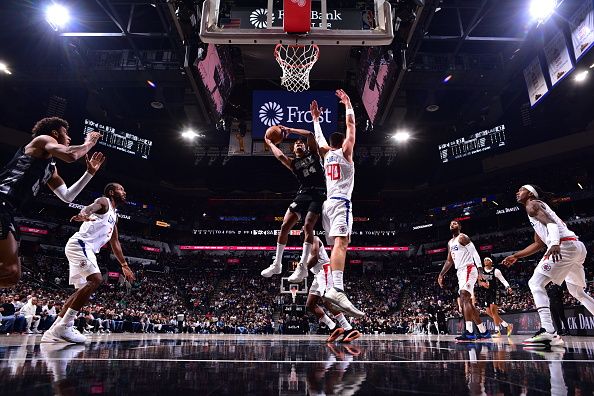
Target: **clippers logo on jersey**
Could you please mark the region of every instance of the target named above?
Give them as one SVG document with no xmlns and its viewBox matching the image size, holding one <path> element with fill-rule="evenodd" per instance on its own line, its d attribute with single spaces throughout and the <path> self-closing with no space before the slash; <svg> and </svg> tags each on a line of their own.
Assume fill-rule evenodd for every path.
<svg viewBox="0 0 594 396">
<path fill-rule="evenodd" d="M 544 264 L 542 268 L 543 268 L 544 271 L 549 271 L 551 270 L 551 266 L 548 264 Z"/>
<path fill-rule="evenodd" d="M 79 264 L 81 268 L 85 267 L 87 265 L 87 261 L 85 260 L 81 260 Z"/>
</svg>

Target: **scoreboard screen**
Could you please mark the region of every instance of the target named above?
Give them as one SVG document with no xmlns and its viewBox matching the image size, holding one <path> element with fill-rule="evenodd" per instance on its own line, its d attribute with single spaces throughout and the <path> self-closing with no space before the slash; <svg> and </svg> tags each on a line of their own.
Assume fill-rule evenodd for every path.
<svg viewBox="0 0 594 396">
<path fill-rule="evenodd" d="M 499 125 L 499 126 L 473 134 L 468 137 L 460 138 L 448 143 L 442 144 L 438 146 L 442 162 L 445 163 L 453 160 L 471 156 L 483 152 L 500 147 L 506 146 L 506 130 L 505 125 Z"/>
<path fill-rule="evenodd" d="M 95 131 L 101 132 L 102 137 L 98 144 L 104 146 L 136 156 L 140 157 L 144 159 L 148 159 L 153 142 L 150 140 L 141 138 L 133 134 L 119 130 L 113 127 L 99 123 L 85 118 L 83 132 L 85 136 L 90 132 Z"/>
</svg>

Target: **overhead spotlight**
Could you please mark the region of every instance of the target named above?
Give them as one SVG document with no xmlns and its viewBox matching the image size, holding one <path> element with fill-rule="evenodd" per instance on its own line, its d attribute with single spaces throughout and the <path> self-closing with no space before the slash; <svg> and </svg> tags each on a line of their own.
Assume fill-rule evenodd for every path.
<svg viewBox="0 0 594 396">
<path fill-rule="evenodd" d="M 52 28 L 53 30 L 57 31 L 62 28 L 69 22 L 70 18 L 69 12 L 67 8 L 59 4 L 54 3 L 47 7 L 46 12 L 46 20 Z"/>
<path fill-rule="evenodd" d="M 152 82 L 154 81 L 148 80 L 146 81 L 147 83 L 150 87 L 155 88 L 157 87 L 156 83 Z"/>
<path fill-rule="evenodd" d="M 443 83 L 447 83 L 453 78 L 453 74 L 452 76 L 451 74 L 447 76 L 443 79 Z"/>
<path fill-rule="evenodd" d="M 496 201 L 492 201 L 492 202 L 495 206 L 499 206 L 499 205 Z"/>
<path fill-rule="evenodd" d="M 3 63 L 0 63 L 0 72 L 2 72 L 6 74 L 11 74 L 13 73 L 9 70 L 7 65 Z"/>
<path fill-rule="evenodd" d="M 593 65 L 590 65 L 589 69 L 590 67 L 590 69 L 594 69 L 594 64 L 591 64 Z"/>
<path fill-rule="evenodd" d="M 581 83 L 585 81 L 588 77 L 589 71 L 587 70 L 580 72 L 575 75 L 574 80 L 579 83 Z"/>
<path fill-rule="evenodd" d="M 581 183 L 578 182 L 577 184 L 580 189 L 583 190 L 583 185 L 582 187 Z"/>
<path fill-rule="evenodd" d="M 190 129 L 189 129 L 185 131 L 180 135 L 185 139 L 189 140 L 193 140 L 199 136 L 196 132 Z"/>
<path fill-rule="evenodd" d="M 393 139 L 398 143 L 403 143 L 409 140 L 411 136 L 409 132 L 405 131 L 399 131 L 392 135 L 392 139 Z"/>
<path fill-rule="evenodd" d="M 532 0 L 530 6 L 530 13 L 532 18 L 540 23 L 548 19 L 554 12 L 558 4 L 558 0 Z"/>
</svg>

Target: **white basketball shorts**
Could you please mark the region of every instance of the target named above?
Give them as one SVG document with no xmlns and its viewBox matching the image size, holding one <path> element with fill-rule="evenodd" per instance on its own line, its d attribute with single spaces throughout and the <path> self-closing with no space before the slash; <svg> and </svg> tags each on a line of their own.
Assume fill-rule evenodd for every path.
<svg viewBox="0 0 594 396">
<path fill-rule="evenodd" d="M 65 253 L 69 263 L 69 283 L 78 289 L 84 286 L 87 282 L 86 278 L 91 275 L 100 272 L 95 254 L 90 248 L 85 245 L 84 241 L 72 238 L 68 240 L 65 249 Z"/>
</svg>

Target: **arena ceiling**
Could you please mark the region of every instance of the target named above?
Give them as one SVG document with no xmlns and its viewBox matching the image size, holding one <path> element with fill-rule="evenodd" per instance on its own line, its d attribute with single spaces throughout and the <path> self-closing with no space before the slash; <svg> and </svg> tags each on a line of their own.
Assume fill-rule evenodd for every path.
<svg viewBox="0 0 594 396">
<path fill-rule="evenodd" d="M 199 126 L 207 137 L 199 144 L 225 146 L 229 133 L 215 129 L 218 118 L 208 109 L 206 92 L 192 66 L 191 56 L 200 44 L 192 15 L 202 1 L 70 0 L 62 2 L 78 12 L 67 32 L 55 32 L 44 20 L 42 1 L 7 0 L 0 3 L 0 60 L 9 65 L 13 74 L 0 77 L 0 113 L 4 124 L 23 130 L 29 129 L 33 121 L 48 112 L 48 107 L 65 109 L 63 114 L 72 120 L 81 120 L 81 114 L 108 120 L 121 126 L 147 131 L 155 143 L 154 167 L 162 179 L 178 183 L 182 181 L 214 186 L 219 178 L 230 180 L 242 189 L 244 159 L 235 159 L 207 176 L 183 177 L 196 163 L 194 155 L 179 138 L 179 132 L 188 125 Z M 362 131 L 358 142 L 363 145 L 392 145 L 388 138 L 395 130 L 405 128 L 412 132 L 414 139 L 405 147 L 399 147 L 398 159 L 383 176 L 397 179 L 407 186 L 419 185 L 443 176 L 436 145 L 503 122 L 513 123 L 523 135 L 518 145 L 536 138 L 554 137 L 553 125 L 576 131 L 591 121 L 592 95 L 566 81 L 542 105 L 531 111 L 526 105 L 528 98 L 522 72 L 530 58 L 535 56 L 541 34 L 527 14 L 529 0 L 426 0 L 424 7 L 414 8 L 416 18 L 405 20 L 397 34 L 398 38 L 390 48 L 399 66 L 385 88 L 385 95 L 373 130 Z M 275 78 L 264 78 L 277 66 L 272 58 L 258 68 L 248 58 L 249 51 L 245 48 L 234 63 L 237 82 L 225 111 L 226 116 L 249 116 L 251 107 L 247 91 L 265 88 L 279 89 Z M 314 90 L 345 86 L 354 98 L 356 68 L 343 61 L 335 81 L 328 77 L 333 65 L 322 65 L 312 76 Z M 557 18 L 561 19 L 575 10 L 579 0 L 564 0 L 559 8 Z M 343 48 L 326 50 L 330 58 L 342 59 L 357 56 Z M 394 5 L 411 7 L 412 1 L 406 0 Z M 581 62 L 590 65 L 594 60 L 591 54 Z M 213 163 L 207 160 L 197 164 L 199 169 Z M 152 102 L 162 102 L 163 108 L 153 108 Z M 262 189 L 264 179 L 254 185 Z M 255 164 L 270 159 L 253 159 Z M 156 82 L 152 88 L 146 81 Z M 544 125 L 546 130 L 534 131 Z"/>
</svg>

